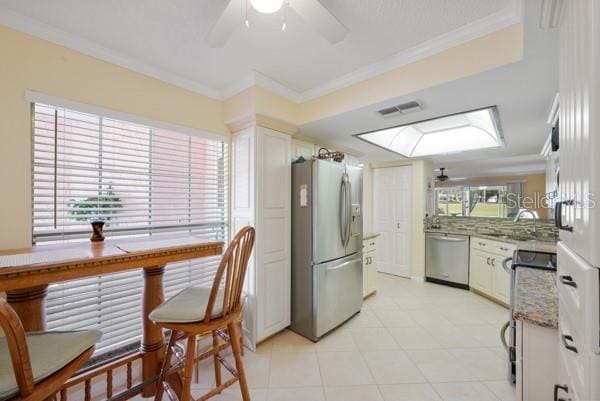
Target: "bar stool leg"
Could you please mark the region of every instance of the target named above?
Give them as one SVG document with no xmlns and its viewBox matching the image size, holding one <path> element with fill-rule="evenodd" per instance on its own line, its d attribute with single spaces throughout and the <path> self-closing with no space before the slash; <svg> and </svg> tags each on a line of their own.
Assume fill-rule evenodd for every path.
<svg viewBox="0 0 600 401">
<path fill-rule="evenodd" d="M 212 332 L 213 341 L 213 345 L 215 352 L 213 356 L 214 369 L 215 375 L 215 382 L 217 387 L 221 385 L 222 383 L 221 368 L 221 364 L 219 360 L 219 353 L 217 349 L 219 345 L 219 339 L 218 335 L 216 331 Z"/>
<path fill-rule="evenodd" d="M 191 401 L 191 385 L 192 375 L 194 368 L 194 363 L 196 355 L 196 335 L 189 335 L 187 342 L 187 346 L 185 356 L 185 360 L 183 372 L 183 384 L 182 388 L 181 401 Z"/>
<path fill-rule="evenodd" d="M 162 364 L 162 367 L 157 384 L 155 397 L 155 401 L 161 401 L 164 391 L 164 383 L 166 379 L 166 374 L 169 369 L 173 351 L 173 347 L 175 344 L 177 336 L 177 331 L 171 331 L 167 348 L 166 354 Z"/>
<path fill-rule="evenodd" d="M 240 339 L 241 335 L 238 328 L 240 326 L 235 322 L 233 322 L 228 325 L 228 329 L 231 337 L 231 343 L 235 359 L 239 382 L 242 395 L 243 401 L 251 401 L 244 367 L 241 352 Z"/>
</svg>

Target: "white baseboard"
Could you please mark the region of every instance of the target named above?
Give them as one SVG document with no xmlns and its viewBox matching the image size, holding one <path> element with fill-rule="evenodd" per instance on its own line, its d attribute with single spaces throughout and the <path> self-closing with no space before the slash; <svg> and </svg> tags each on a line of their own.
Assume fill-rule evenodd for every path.
<svg viewBox="0 0 600 401">
<path fill-rule="evenodd" d="M 413 276 L 412 275 L 411 280 L 423 283 L 424 281 L 425 283 L 425 278 L 422 276 Z"/>
</svg>

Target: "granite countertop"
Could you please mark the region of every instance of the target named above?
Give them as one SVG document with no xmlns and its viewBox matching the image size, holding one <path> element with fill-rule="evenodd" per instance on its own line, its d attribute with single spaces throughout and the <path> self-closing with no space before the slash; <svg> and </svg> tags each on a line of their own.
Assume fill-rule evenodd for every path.
<svg viewBox="0 0 600 401">
<path fill-rule="evenodd" d="M 523 241 L 507 238 L 501 238 L 471 230 L 445 229 L 435 229 L 426 229 L 423 231 L 430 233 L 443 233 L 459 235 L 465 235 L 507 243 L 516 245 L 519 250 L 538 252 L 556 253 L 556 241 L 529 240 Z"/>
<path fill-rule="evenodd" d="M 553 271 L 549 271 L 530 268 L 518 268 L 516 274 L 514 308 L 514 318 L 543 327 L 554 329 L 558 328 L 558 292 L 556 284 L 556 273 Z"/>
<path fill-rule="evenodd" d="M 363 233 L 363 240 L 366 240 L 378 237 L 380 235 L 379 233 L 371 232 L 367 232 Z"/>
</svg>

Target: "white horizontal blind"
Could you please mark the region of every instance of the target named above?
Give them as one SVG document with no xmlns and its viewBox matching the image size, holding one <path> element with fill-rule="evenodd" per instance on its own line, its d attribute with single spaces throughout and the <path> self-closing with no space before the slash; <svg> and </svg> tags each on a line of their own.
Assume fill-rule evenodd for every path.
<svg viewBox="0 0 600 401">
<path fill-rule="evenodd" d="M 228 167 L 227 144 L 222 141 L 183 134 L 101 116 L 40 104 L 33 104 L 33 243 L 88 240 L 91 232 L 90 221 L 103 219 L 105 236 L 143 236 L 174 232 L 188 232 L 207 240 L 227 241 L 227 187 Z M 98 328 L 105 334 L 97 348 L 97 352 L 109 351 L 137 340 L 141 334 L 142 271 L 136 270 L 51 285 L 47 301 L 48 329 Z M 165 291 L 166 297 L 191 284 L 210 285 L 220 258 L 214 257 L 166 266 Z"/>
</svg>

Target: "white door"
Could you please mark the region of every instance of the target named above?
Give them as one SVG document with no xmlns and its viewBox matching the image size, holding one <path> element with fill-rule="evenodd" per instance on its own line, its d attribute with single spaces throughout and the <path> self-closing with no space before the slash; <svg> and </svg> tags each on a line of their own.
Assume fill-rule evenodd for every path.
<svg viewBox="0 0 600 401">
<path fill-rule="evenodd" d="M 410 241 L 411 235 L 411 166 L 398 167 L 374 169 L 373 197 L 374 201 L 374 230 L 380 234 L 378 241 L 378 258 L 377 269 L 381 272 L 406 277 L 411 277 L 411 245 Z"/>
</svg>

